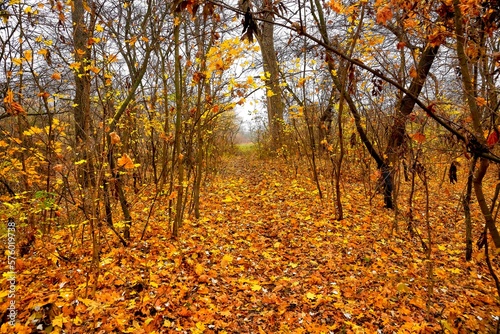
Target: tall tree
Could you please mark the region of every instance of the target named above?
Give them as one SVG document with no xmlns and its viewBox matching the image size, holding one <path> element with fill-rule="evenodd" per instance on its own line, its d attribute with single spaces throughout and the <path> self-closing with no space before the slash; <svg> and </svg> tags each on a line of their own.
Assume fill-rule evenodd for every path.
<svg viewBox="0 0 500 334">
<path fill-rule="evenodd" d="M 275 47 L 274 24 L 276 7 L 272 0 L 263 0 L 259 7 L 260 17 L 261 23 L 259 28 L 254 21 L 254 14 L 252 14 L 250 0 L 243 0 L 240 6 L 245 11 L 245 17 L 244 28 L 248 32 L 243 36 L 252 40 L 254 33 L 260 46 L 260 50 L 262 57 L 265 79 L 268 121 L 271 140 L 271 149 L 277 149 L 281 147 L 283 131 L 282 133 L 284 111 L 285 107 L 283 102 L 282 91 L 280 84 L 280 73 L 277 53 Z"/>
<path fill-rule="evenodd" d="M 92 164 L 90 158 L 89 138 L 91 138 L 91 120 L 90 103 L 91 81 L 88 71 L 88 67 L 91 62 L 91 44 L 90 39 L 94 30 L 95 18 L 95 12 L 90 10 L 91 15 L 89 20 L 86 19 L 86 8 L 89 8 L 87 3 L 82 0 L 75 0 L 71 6 L 72 12 L 73 39 L 74 49 L 74 59 L 76 66 L 74 74 L 75 91 L 74 102 L 75 136 L 76 143 L 82 160 L 88 160 L 85 164 L 80 165 L 79 172 L 79 178 L 82 185 L 91 185 L 93 177 Z M 65 16 L 61 11 L 61 19 Z"/>
</svg>

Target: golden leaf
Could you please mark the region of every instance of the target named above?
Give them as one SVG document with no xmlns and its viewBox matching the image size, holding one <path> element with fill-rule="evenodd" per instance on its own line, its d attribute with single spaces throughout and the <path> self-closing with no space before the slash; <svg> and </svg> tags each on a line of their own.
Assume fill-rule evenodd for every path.
<svg viewBox="0 0 500 334">
<path fill-rule="evenodd" d="M 310 292 L 307 292 L 306 297 L 311 300 L 313 300 L 317 298 L 317 297 L 314 293 Z"/>
<path fill-rule="evenodd" d="M 200 276 L 201 275 L 204 273 L 204 269 L 202 265 L 199 262 L 197 265 L 196 263 L 195 269 L 195 273 Z"/>
<path fill-rule="evenodd" d="M 13 102 L 13 91 L 9 89 L 8 90 L 4 99 L 4 103 L 9 104 Z"/>
<path fill-rule="evenodd" d="M 25 61 L 31 62 L 33 58 L 32 56 L 32 52 L 31 50 L 28 50 L 24 51 L 24 58 L 27 60 Z"/>
<path fill-rule="evenodd" d="M 137 41 L 137 36 L 133 36 L 128 42 L 130 46 L 134 46 Z"/>
<path fill-rule="evenodd" d="M 126 169 L 130 169 L 134 168 L 134 164 L 132 160 L 128 154 L 124 153 L 121 158 L 120 158 L 117 160 L 119 167 L 122 167 Z"/>
<path fill-rule="evenodd" d="M 225 254 L 222 259 L 221 264 L 222 267 L 224 268 L 228 266 L 228 264 L 229 264 L 233 261 L 233 257 L 229 254 Z"/>
<path fill-rule="evenodd" d="M 343 9 L 343 8 L 342 4 L 334 0 L 330 0 L 328 3 L 328 5 L 333 11 L 337 13 L 341 13 Z"/>
</svg>

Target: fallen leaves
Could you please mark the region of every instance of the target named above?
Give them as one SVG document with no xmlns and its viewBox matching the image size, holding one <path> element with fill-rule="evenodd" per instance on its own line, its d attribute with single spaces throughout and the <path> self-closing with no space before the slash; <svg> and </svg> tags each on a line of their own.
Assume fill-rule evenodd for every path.
<svg viewBox="0 0 500 334">
<path fill-rule="evenodd" d="M 500 316 L 486 267 L 463 263 L 461 246 L 462 224 L 451 225 L 443 193 L 432 203 L 439 207 L 434 225 L 435 243 L 433 248 L 434 274 L 434 294 L 431 298 L 431 314 L 441 314 L 428 319 L 427 265 L 419 244 L 404 232 L 391 236 L 392 213 L 382 209 L 382 201 L 371 206 L 356 182 L 349 182 L 349 204 L 344 221 L 335 222 L 333 208 L 314 196 L 315 184 L 305 176 L 297 175 L 285 165 L 267 161 L 248 161 L 238 157 L 226 162 L 225 171 L 211 181 L 204 194 L 201 220 L 185 220 L 179 240 L 171 242 L 167 222 L 159 215 L 152 217 L 146 240 L 140 241 L 138 235 L 127 248 L 112 246 L 103 248 L 99 264 L 100 276 L 95 283 L 91 277 L 88 285 L 81 261 L 64 261 L 57 257 L 45 258 L 48 250 L 87 261 L 91 259 L 91 246 L 77 250 L 67 242 L 68 236 L 64 230 L 54 231 L 51 242 L 38 241 L 34 248 L 45 251 L 32 254 L 18 274 L 20 320 L 24 323 L 30 318 L 70 332 L 90 332 L 90 325 L 105 319 L 100 326 L 101 331 L 130 333 L 183 331 L 192 333 L 231 332 L 265 333 L 371 332 L 434 332 L 443 327 L 455 330 L 458 323 L 466 331 L 488 332 L 493 324 L 492 317 Z M 130 163 L 126 155 L 118 164 Z M 98 293 L 85 295 L 95 286 Z M 0 304 L 5 302 L 6 296 L 0 294 Z M 479 256 L 473 261 L 485 261 Z M 29 279 L 37 274 L 37 281 Z"/>
</svg>

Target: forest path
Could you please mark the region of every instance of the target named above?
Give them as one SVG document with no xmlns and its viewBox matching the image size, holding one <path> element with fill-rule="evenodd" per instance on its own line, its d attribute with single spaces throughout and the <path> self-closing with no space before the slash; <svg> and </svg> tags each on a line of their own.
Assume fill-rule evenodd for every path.
<svg viewBox="0 0 500 334">
<path fill-rule="evenodd" d="M 198 255 L 191 265 L 196 273 L 198 300 L 209 303 L 205 306 L 190 304 L 191 313 L 210 309 L 211 329 L 242 333 L 276 333 L 297 332 L 322 333 L 361 330 L 366 333 L 374 333 L 381 329 L 386 333 L 396 331 L 412 333 L 421 331 L 440 332 L 445 325 L 465 322 L 467 327 L 486 331 L 487 326 L 494 326 L 494 295 L 474 269 L 468 270 L 469 265 L 461 263 L 459 247 L 435 247 L 433 256 L 435 263 L 434 293 L 430 316 L 426 314 L 429 283 L 425 256 L 418 241 L 399 238 L 388 236 L 394 212 L 378 207 L 370 207 L 362 191 L 351 184 L 344 198 L 346 220 L 335 222 L 331 200 L 319 200 L 312 180 L 304 175 L 296 175 L 292 169 L 281 161 L 260 160 L 248 152 L 227 159 L 221 173 L 208 185 L 203 198 L 203 219 L 183 228 L 182 239 L 190 240 Z M 471 308 L 469 295 L 480 296 L 482 308 Z M 462 286 L 468 281 L 465 291 L 456 286 Z M 437 232 L 445 227 L 436 225 Z"/>
<path fill-rule="evenodd" d="M 473 261 L 464 263 L 463 224 L 453 220 L 454 206 L 449 204 L 454 188 L 440 189 L 431 202 L 432 248 L 433 277 L 429 280 L 427 260 L 418 238 L 409 236 L 404 222 L 400 222 L 400 232 L 392 237 L 390 232 L 394 211 L 383 209 L 381 196 L 375 197 L 371 207 L 361 184 L 354 177 L 343 184 L 344 221 L 335 221 L 331 198 L 320 200 L 306 166 L 296 169 L 306 171 L 296 175 L 292 162 L 281 159 L 258 159 L 251 151 L 225 158 L 217 168 L 218 173 L 208 178 L 202 192 L 201 218 L 187 217 L 177 238 L 172 238 L 168 217 L 168 198 L 159 199 L 143 240 L 141 234 L 149 207 L 147 197 L 135 203 L 136 217 L 131 243 L 123 248 L 110 230 L 102 235 L 100 260 L 97 272 L 88 267 L 92 253 L 91 239 L 87 237 L 80 249 L 74 241 L 80 234 L 69 235 L 65 229 L 54 230 L 49 243 L 40 238 L 34 246 L 35 251 L 18 263 L 16 298 L 20 312 L 17 333 L 37 332 L 31 319 L 42 319 L 45 324 L 64 323 L 70 333 L 267 333 L 488 333 L 494 331 L 500 312 L 493 280 L 486 267 L 482 251 L 475 251 Z M 425 237 L 421 187 L 416 194 L 414 227 Z M 474 236 L 481 235 L 481 225 L 475 224 Z M 327 194 L 327 180 L 320 180 Z M 69 261 L 56 254 L 68 254 Z M 497 269 L 499 265 L 497 256 L 493 262 Z M 433 294 L 428 294 L 432 283 Z"/>
</svg>

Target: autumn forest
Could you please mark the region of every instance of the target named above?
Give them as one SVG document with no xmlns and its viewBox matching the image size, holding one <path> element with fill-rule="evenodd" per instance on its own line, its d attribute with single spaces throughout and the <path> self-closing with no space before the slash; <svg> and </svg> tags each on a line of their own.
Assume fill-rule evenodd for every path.
<svg viewBox="0 0 500 334">
<path fill-rule="evenodd" d="M 0 311 L 0 333 L 488 333 L 500 333 L 500 234 L 496 223 L 500 202 L 500 0 L 67 0 L 0 0 Z"/>
</svg>

